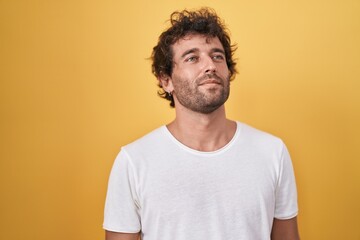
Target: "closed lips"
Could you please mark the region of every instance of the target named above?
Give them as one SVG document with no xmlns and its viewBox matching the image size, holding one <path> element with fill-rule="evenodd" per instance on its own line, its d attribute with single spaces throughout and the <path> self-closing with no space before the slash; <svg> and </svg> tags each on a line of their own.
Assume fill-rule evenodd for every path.
<svg viewBox="0 0 360 240">
<path fill-rule="evenodd" d="M 221 84 L 221 82 L 217 80 L 211 79 L 203 81 L 199 84 L 201 85 L 210 84 Z"/>
</svg>

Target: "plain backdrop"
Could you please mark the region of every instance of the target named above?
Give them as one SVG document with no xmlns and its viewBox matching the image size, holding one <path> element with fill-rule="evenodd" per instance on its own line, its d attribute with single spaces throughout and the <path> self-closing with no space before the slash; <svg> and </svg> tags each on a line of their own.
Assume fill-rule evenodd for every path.
<svg viewBox="0 0 360 240">
<path fill-rule="evenodd" d="M 109 171 L 121 146 L 132 141 L 153 129 L 172 120 L 175 114 L 166 101 L 157 97 L 157 81 L 151 73 L 150 55 L 160 33 L 167 28 L 169 15 L 175 10 L 190 9 L 206 6 L 214 8 L 230 29 L 232 40 L 238 47 L 236 54 L 239 74 L 231 84 L 231 95 L 226 107 L 229 118 L 239 120 L 280 137 L 285 141 L 292 156 L 299 192 L 299 226 L 302 239 L 313 240 L 360 240 L 360 51 L 360 0 L 306 0 L 302 1 L 286 0 L 273 1 L 263 0 L 206 0 L 168 1 L 54 0 L 0 0 L 0 239 L 13 240 L 79 240 L 102 239 L 103 208 Z"/>
</svg>

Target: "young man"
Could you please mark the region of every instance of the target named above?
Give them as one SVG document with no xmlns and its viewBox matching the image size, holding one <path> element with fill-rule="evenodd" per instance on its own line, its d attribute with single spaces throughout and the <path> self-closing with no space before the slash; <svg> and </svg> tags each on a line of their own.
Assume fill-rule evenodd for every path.
<svg viewBox="0 0 360 240">
<path fill-rule="evenodd" d="M 171 18 L 171 27 L 160 35 L 158 45 L 153 48 L 153 71 L 159 82 L 161 96 L 170 101 L 170 105 L 175 107 L 176 117 L 174 121 L 123 147 L 115 161 L 110 177 L 106 202 L 104 226 L 107 240 L 143 239 L 148 240 L 261 240 L 271 239 L 299 240 L 296 218 L 298 212 L 296 186 L 291 161 L 285 146 L 280 139 L 238 122 L 226 118 L 224 105 L 229 95 L 230 80 L 234 78 L 236 72 L 232 54 L 235 49 L 222 22 L 212 10 L 201 9 L 193 12 L 186 11 L 172 13 Z"/>
</svg>

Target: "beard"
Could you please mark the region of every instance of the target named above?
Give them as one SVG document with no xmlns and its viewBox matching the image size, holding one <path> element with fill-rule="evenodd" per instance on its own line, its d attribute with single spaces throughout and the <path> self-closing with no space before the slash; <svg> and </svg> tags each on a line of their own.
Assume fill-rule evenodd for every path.
<svg viewBox="0 0 360 240">
<path fill-rule="evenodd" d="M 199 113 L 207 114 L 211 113 L 217 109 L 225 103 L 229 96 L 230 90 L 229 75 L 224 79 L 215 74 L 207 74 L 197 79 L 193 83 L 184 78 L 178 77 L 173 82 L 174 90 L 174 94 L 180 104 L 186 108 Z M 214 79 L 217 84 L 213 86 L 207 87 L 202 87 L 202 82 L 203 82 L 209 79 Z"/>
</svg>

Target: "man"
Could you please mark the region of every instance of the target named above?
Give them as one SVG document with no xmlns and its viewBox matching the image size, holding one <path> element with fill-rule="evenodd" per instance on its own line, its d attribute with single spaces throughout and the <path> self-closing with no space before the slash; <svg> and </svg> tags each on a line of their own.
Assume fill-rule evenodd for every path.
<svg viewBox="0 0 360 240">
<path fill-rule="evenodd" d="M 295 181 L 291 161 L 285 146 L 280 139 L 238 122 L 232 121 L 226 118 L 224 105 L 229 95 L 230 80 L 234 78 L 236 71 L 232 55 L 235 49 L 222 22 L 212 10 L 201 9 L 197 11 L 174 12 L 171 16 L 171 27 L 160 35 L 158 44 L 154 47 L 152 56 L 154 73 L 162 90 L 158 93 L 170 102 L 171 106 L 175 107 L 176 117 L 174 121 L 123 147 L 115 161 L 110 177 L 106 202 L 104 226 L 107 240 L 134 240 L 140 237 L 144 240 L 261 240 L 272 239 L 299 240 L 296 218 L 298 210 Z"/>
</svg>

